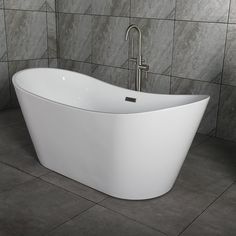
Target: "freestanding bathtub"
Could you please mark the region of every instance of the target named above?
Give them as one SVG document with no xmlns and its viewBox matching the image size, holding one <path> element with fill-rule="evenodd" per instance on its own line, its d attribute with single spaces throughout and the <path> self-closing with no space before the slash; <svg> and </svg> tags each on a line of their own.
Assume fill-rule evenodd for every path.
<svg viewBox="0 0 236 236">
<path fill-rule="evenodd" d="M 29 69 L 14 74 L 13 81 L 19 102 L 40 162 L 44 166 L 54 171 L 114 197 L 133 200 L 150 199 L 167 193 L 172 187 L 178 175 L 199 125 L 209 100 L 209 96 L 197 95 L 169 95 L 149 94 L 120 88 L 100 81 L 91 77 L 81 74 L 64 70 L 40 68 L 41 69 Z"/>
</svg>

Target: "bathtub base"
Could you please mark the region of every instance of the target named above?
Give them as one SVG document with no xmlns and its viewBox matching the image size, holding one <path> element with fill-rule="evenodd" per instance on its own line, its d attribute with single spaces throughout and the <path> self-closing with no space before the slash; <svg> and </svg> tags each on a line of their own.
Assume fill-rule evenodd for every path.
<svg viewBox="0 0 236 236">
<path fill-rule="evenodd" d="M 118 191 L 112 192 L 109 190 L 105 190 L 100 188 L 100 186 L 96 186 L 89 184 L 85 182 L 82 182 L 78 179 L 70 175 L 66 175 L 66 174 L 55 169 L 51 168 L 45 164 L 44 165 L 41 161 L 40 163 L 41 165 L 54 172 L 70 179 L 86 186 L 93 189 L 98 191 L 102 193 L 118 199 L 127 200 L 148 200 L 163 196 L 164 195 L 169 193 L 172 189 L 174 185 L 174 183 L 170 186 L 166 186 L 166 188 L 161 190 L 159 189 L 157 188 L 159 187 L 149 189 L 148 193 L 146 189 L 145 188 L 145 192 L 140 193 L 140 191 L 139 190 L 136 194 L 132 188 L 131 187 L 130 192 L 118 192 L 120 193 L 116 192 Z"/>
</svg>

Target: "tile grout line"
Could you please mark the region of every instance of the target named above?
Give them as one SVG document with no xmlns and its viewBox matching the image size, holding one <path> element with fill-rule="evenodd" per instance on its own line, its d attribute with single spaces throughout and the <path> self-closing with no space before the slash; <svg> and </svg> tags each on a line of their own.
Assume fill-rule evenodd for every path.
<svg viewBox="0 0 236 236">
<path fill-rule="evenodd" d="M 90 199 L 86 198 L 85 197 L 71 191 L 67 189 L 63 188 L 63 187 L 53 183 L 41 178 L 42 177 L 46 175 L 52 173 L 50 172 L 55 173 L 60 175 L 59 173 L 52 171 L 39 177 L 38 178 L 44 182 L 59 188 L 77 197 L 79 197 L 90 202 L 94 204 L 97 204 L 102 201 L 108 198 L 109 196 L 105 198 L 98 202 L 96 202 Z M 64 176 L 66 178 L 70 180 L 72 180 L 68 178 Z M 84 185 L 87 187 L 89 186 Z M 78 183 L 80 183 L 79 181 Z"/>
<path fill-rule="evenodd" d="M 42 178 L 43 177 L 51 173 L 59 174 L 60 175 L 67 179 L 77 182 L 89 188 L 91 187 L 89 187 L 79 182 L 62 175 L 59 173 L 53 171 L 49 169 L 48 168 L 49 172 L 41 175 L 35 178 L 38 178 L 44 182 L 45 182 L 51 185 L 55 186 L 68 192 L 74 195 L 75 196 L 82 198 L 95 204 L 97 204 L 103 201 L 109 197 L 108 195 L 103 199 L 97 202 L 94 201 L 78 194 L 71 191 L 49 181 Z M 90 189 L 92 189 L 96 191 L 105 195 L 107 195 L 99 191 L 92 188 Z M 39 164 L 41 165 L 40 162 Z M 45 168 L 47 169 L 46 166 Z"/>
<path fill-rule="evenodd" d="M 87 13 L 77 12 L 68 12 L 58 11 L 59 14 L 69 14 L 74 15 L 97 16 L 104 17 L 125 18 L 129 18 L 129 15 L 112 15 L 106 14 L 108 15 L 98 14 Z M 182 19 L 176 19 L 177 20 L 175 21 L 185 22 L 196 23 L 213 24 L 228 24 L 227 21 L 212 21 L 200 20 Z M 135 16 L 131 16 L 131 18 L 141 19 L 150 20 L 168 21 L 172 21 L 176 20 L 173 18 L 162 18 L 156 17 L 158 18 L 153 17 L 149 17 Z M 236 24 L 236 23 L 228 23 L 231 24 Z M 25 10 L 21 10 L 19 11 L 23 11 Z"/>
<path fill-rule="evenodd" d="M 191 221 L 190 224 L 189 224 L 176 236 L 180 236 L 189 228 L 190 228 L 193 223 L 203 214 L 219 199 L 221 198 L 223 194 L 231 188 L 235 183 L 235 181 L 233 182 L 227 187 L 226 188 L 223 192 L 216 197 L 206 208 Z"/>
<path fill-rule="evenodd" d="M 41 176 L 36 176 L 31 173 L 30 173 L 19 168 L 15 166 L 4 161 L 0 160 L 0 163 L 7 166 L 12 168 L 18 171 L 30 176 L 34 178 L 39 178 L 42 176 L 40 175 Z"/>
<path fill-rule="evenodd" d="M 49 58 L 45 57 L 40 57 L 42 58 L 34 58 L 22 59 L 18 59 L 6 60 L 0 61 L 3 62 L 10 62 L 8 63 L 15 62 L 30 61 L 41 60 L 46 60 Z M 55 57 L 51 58 L 54 59 L 58 59 Z"/>
<path fill-rule="evenodd" d="M 175 44 L 175 38 L 176 22 L 176 18 L 177 4 L 177 0 L 175 0 L 174 21 L 173 35 L 172 38 L 173 36 L 172 41 L 172 48 L 171 63 L 170 79 L 170 80 L 169 94 L 172 94 L 172 85 L 173 69 L 174 60 Z"/>
<path fill-rule="evenodd" d="M 48 65 L 49 68 L 49 37 L 48 22 L 48 8 L 47 1 L 45 1 L 46 7 L 46 30 L 47 38 L 46 42 L 47 46 L 46 44 L 47 51 L 47 55 Z"/>
<path fill-rule="evenodd" d="M 123 214 L 115 210 L 103 205 L 101 205 L 101 203 L 109 198 L 113 198 L 110 196 L 106 199 L 105 199 L 95 205 L 98 205 L 111 211 L 126 218 L 135 222 L 148 228 L 160 233 L 165 234 L 163 235 L 168 236 L 166 233 L 160 230 L 146 224 L 133 218 Z"/>
<path fill-rule="evenodd" d="M 57 63 L 56 68 L 60 68 L 59 63 L 59 55 L 60 51 L 59 50 L 59 45 L 58 30 L 58 13 L 55 11 L 55 20 L 56 34 L 56 57 Z M 56 1 L 55 3 L 55 9 L 56 11 L 57 4 L 56 6 Z"/>
<path fill-rule="evenodd" d="M 63 225 L 72 220 L 78 217 L 79 217 L 79 218 L 89 210 L 94 207 L 97 206 L 99 206 L 105 208 L 105 209 L 110 211 L 127 219 L 134 222 L 147 228 L 151 229 L 156 232 L 162 233 L 163 235 L 168 236 L 167 234 L 161 231 L 151 227 L 143 223 L 129 217 L 113 210 L 104 206 L 99 204 L 100 203 L 96 203 L 96 204 L 92 206 L 80 213 L 72 217 L 66 221 L 56 226 L 53 229 L 43 235 L 47 235 Z M 102 200 L 103 201 L 106 199 Z"/>
<path fill-rule="evenodd" d="M 71 217 L 65 221 L 55 226 L 54 227 L 43 234 L 45 236 L 51 233 L 62 226 L 70 221 L 71 221 L 76 218 L 79 217 L 80 217 L 86 213 L 87 211 L 96 206 L 96 205 L 97 204 L 93 205 L 81 212 Z"/>
<path fill-rule="evenodd" d="M 9 192 L 13 190 L 19 186 L 24 185 L 26 183 L 31 182 L 29 181 L 39 180 L 53 186 L 58 188 L 64 191 L 69 193 L 75 197 L 78 198 L 78 197 L 88 201 L 94 204 L 95 205 L 103 201 L 109 197 L 110 196 L 108 196 L 100 201 L 98 202 L 94 202 L 94 201 L 84 197 L 71 191 L 64 188 L 60 186 L 43 179 L 42 178 L 42 177 L 47 175 L 51 173 L 54 173 L 59 174 L 50 170 L 45 167 L 48 171 L 48 173 L 43 174 L 39 176 L 34 176 L 34 175 L 27 172 L 12 165 L 8 163 L 6 163 L 0 160 L 0 164 L 2 164 L 17 170 L 18 171 L 30 176 L 34 178 L 18 185 L 8 190 L 1 192 L 0 193 L 0 194 L 4 192 Z M 40 162 L 39 164 L 41 165 Z"/>
<path fill-rule="evenodd" d="M 131 91 L 132 87 L 132 75 L 130 67 L 131 67 L 130 64 L 130 57 L 131 59 L 130 50 L 130 39 L 129 37 L 128 46 L 128 89 L 130 89 Z M 129 25 L 131 25 L 131 14 L 132 16 L 131 10 L 132 4 L 132 0 L 129 0 Z"/>
<path fill-rule="evenodd" d="M 7 11 L 11 11 L 26 12 L 33 12 L 44 13 L 48 10 L 46 8 L 46 10 L 32 9 L 21 9 L 17 8 L 19 9 L 15 8 L 3 8 Z M 51 12 L 50 10 L 49 12 Z"/>
<path fill-rule="evenodd" d="M 9 64 L 8 59 L 9 61 L 9 51 L 8 42 L 7 31 L 6 16 L 5 4 L 5 0 L 2 1 L 3 5 L 3 9 L 4 19 L 5 37 L 6 47 L 7 65 L 8 75 L 9 90 L 9 94 L 10 98 L 9 96 L 10 101 L 8 101 L 7 107 L 11 106 L 12 100 L 12 93 L 11 89 L 12 83 L 10 77 L 10 73 Z"/>
<path fill-rule="evenodd" d="M 222 69 L 221 74 L 220 87 L 218 103 L 218 106 L 216 118 L 216 125 L 215 136 L 218 137 L 219 121 L 220 112 L 221 108 L 221 99 L 223 84 L 224 75 L 225 63 L 227 52 L 227 44 L 229 29 L 230 14 L 231 10 L 231 4 L 232 0 L 230 0 L 229 3 L 228 14 L 227 25 L 225 38 L 224 53 Z"/>
<path fill-rule="evenodd" d="M 91 33 L 90 31 L 91 35 L 91 45 L 90 43 L 91 49 L 91 61 L 90 59 L 91 63 L 90 74 L 92 76 L 94 72 L 95 68 L 94 68 L 92 63 L 93 63 L 94 54 L 94 50 L 93 46 L 94 42 L 94 18 L 92 18 L 91 20 L 90 18 L 91 24 Z M 93 10 L 93 4 L 91 3 L 90 2 L 91 6 L 90 4 L 91 9 L 91 13 Z"/>
<path fill-rule="evenodd" d="M 59 22 L 59 16 L 60 18 L 58 11 L 58 2 L 59 1 L 55 0 L 55 14 L 56 20 L 55 18 L 56 22 L 56 40 L 57 56 L 57 68 L 60 68 L 61 67 L 60 54 L 60 37 Z"/>
</svg>

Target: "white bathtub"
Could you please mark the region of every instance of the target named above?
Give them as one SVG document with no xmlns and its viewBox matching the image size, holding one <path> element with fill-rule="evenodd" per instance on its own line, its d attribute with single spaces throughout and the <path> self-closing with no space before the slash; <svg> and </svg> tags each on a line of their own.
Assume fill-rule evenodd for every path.
<svg viewBox="0 0 236 236">
<path fill-rule="evenodd" d="M 24 70 L 14 75 L 13 80 L 18 99 L 39 159 L 42 165 L 52 170 L 107 194 L 118 198 L 136 200 L 153 198 L 164 194 L 170 190 L 175 182 L 199 125 L 209 100 L 209 96 L 179 95 L 165 95 L 141 93 L 113 86 L 85 75 L 64 70 L 43 68 Z"/>
</svg>

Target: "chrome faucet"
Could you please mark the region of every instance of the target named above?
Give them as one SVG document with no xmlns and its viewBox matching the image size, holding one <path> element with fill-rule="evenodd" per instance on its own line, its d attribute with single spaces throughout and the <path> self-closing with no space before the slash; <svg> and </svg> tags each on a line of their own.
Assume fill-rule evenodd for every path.
<svg viewBox="0 0 236 236">
<path fill-rule="evenodd" d="M 149 66 L 145 64 L 142 63 L 146 61 L 142 58 L 142 33 L 140 29 L 137 25 L 130 25 L 127 30 L 126 33 L 126 38 L 125 36 L 126 42 L 129 38 L 129 34 L 132 29 L 136 29 L 138 32 L 139 36 L 138 57 L 136 58 L 130 58 L 130 60 L 135 61 L 136 65 L 136 71 L 135 86 L 135 90 L 137 91 L 141 91 L 141 85 L 142 71 L 146 71 L 146 73 L 149 69 Z"/>
</svg>

